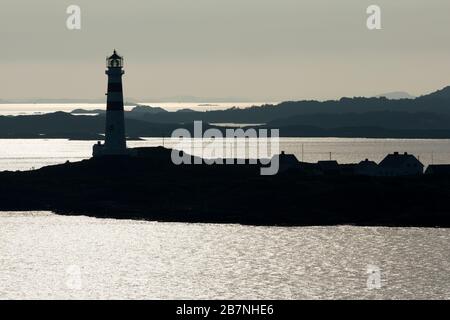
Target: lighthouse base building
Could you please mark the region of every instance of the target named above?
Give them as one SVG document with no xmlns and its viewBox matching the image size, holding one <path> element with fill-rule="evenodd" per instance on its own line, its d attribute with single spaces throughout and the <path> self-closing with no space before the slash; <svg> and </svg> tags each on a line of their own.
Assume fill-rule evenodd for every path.
<svg viewBox="0 0 450 320">
<path fill-rule="evenodd" d="M 113 55 L 107 58 L 107 68 L 106 73 L 108 77 L 107 108 L 106 114 L 105 137 L 104 145 L 100 142 L 93 146 L 93 156 L 95 157 L 107 155 L 123 155 L 128 154 L 126 143 L 125 129 L 124 108 L 122 77 L 124 73 L 123 68 L 123 58 L 114 51 Z"/>
</svg>

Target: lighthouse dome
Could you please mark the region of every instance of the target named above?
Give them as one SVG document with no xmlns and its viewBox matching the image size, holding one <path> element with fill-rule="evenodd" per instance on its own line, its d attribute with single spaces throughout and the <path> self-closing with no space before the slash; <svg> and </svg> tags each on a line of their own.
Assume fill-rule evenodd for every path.
<svg viewBox="0 0 450 320">
<path fill-rule="evenodd" d="M 110 68 L 122 68 L 123 66 L 123 57 L 117 54 L 116 50 L 115 49 L 113 53 L 111 56 L 107 57 L 107 67 Z"/>
</svg>

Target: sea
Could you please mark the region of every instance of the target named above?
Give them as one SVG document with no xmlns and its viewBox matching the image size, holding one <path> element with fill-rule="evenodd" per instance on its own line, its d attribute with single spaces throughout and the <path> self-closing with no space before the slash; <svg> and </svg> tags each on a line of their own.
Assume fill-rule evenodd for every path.
<svg viewBox="0 0 450 320">
<path fill-rule="evenodd" d="M 435 228 L 398 228 L 345 226 L 323 227 L 260 227 L 218 224 L 165 223 L 147 221 L 100 219 L 83 216 L 60 216 L 50 212 L 0 212 L 0 299 L 450 299 L 450 230 Z M 379 162 L 387 153 L 396 151 L 413 153 L 426 165 L 433 163 L 450 163 L 450 140 L 303 138 L 282 138 L 279 145 L 282 150 L 296 155 L 298 159 L 311 162 L 333 159 L 343 163 L 357 162 L 366 158 Z M 29 170 L 70 161 L 78 161 L 89 158 L 94 141 L 71 141 L 63 139 L 0 139 L 0 171 Z M 146 138 L 141 141 L 128 141 L 129 147 L 148 146 L 174 146 L 177 142 L 167 138 Z"/>
<path fill-rule="evenodd" d="M 174 223 L 166 223 L 126 220 L 100 219 L 81 216 L 58 216 L 49 212 L 1 212 L 0 220 L 0 299 L 307 299 L 450 299 L 450 229 L 358 227 L 348 226 L 324 227 L 258 227 L 235 225 Z"/>
</svg>

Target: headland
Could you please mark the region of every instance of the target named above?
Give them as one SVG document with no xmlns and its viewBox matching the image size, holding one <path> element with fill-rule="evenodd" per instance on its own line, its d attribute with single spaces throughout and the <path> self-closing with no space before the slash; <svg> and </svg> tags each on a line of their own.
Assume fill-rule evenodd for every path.
<svg viewBox="0 0 450 320">
<path fill-rule="evenodd" d="M 409 176 L 371 176 L 355 174 L 345 170 L 319 173 L 308 164 L 294 168 L 286 168 L 273 176 L 260 176 L 260 165 L 174 165 L 170 160 L 171 150 L 160 147 L 134 149 L 134 155 L 100 157 L 82 161 L 46 167 L 38 170 L 19 172 L 0 172 L 0 211 L 51 211 L 64 215 L 84 215 L 102 218 L 135 219 L 170 222 L 209 223 L 228 223 L 275 226 L 314 226 L 337 225 L 378 226 L 450 227 L 450 180 L 447 174 L 433 174 Z"/>
</svg>

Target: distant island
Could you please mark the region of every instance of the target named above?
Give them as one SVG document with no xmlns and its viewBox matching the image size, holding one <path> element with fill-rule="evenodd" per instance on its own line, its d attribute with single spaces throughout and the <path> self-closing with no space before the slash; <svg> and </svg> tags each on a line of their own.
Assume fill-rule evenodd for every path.
<svg viewBox="0 0 450 320">
<path fill-rule="evenodd" d="M 410 93 L 399 91 L 394 91 L 396 92 L 391 92 L 374 96 L 377 97 L 383 97 L 391 100 L 410 99 L 415 99 L 416 97 L 409 94 Z"/>
<path fill-rule="evenodd" d="M 375 138 L 450 138 L 450 86 L 433 93 L 415 98 L 388 99 L 384 97 L 372 98 L 344 98 L 337 100 L 320 102 L 311 101 L 284 102 L 277 105 L 256 106 L 243 109 L 236 107 L 219 111 L 196 111 L 189 109 L 172 112 L 157 107 L 138 105 L 125 113 L 127 131 L 129 138 L 170 136 L 175 128 L 190 128 L 193 121 L 200 120 L 214 127 L 213 123 L 251 123 L 264 124 L 257 128 L 279 129 L 281 137 L 324 137 Z M 78 109 L 71 113 L 58 112 L 49 114 L 22 116 L 0 116 L 0 138 L 44 138 L 93 139 L 101 139 L 104 128 L 104 110 L 86 110 Z M 218 130 L 225 130 L 222 126 Z"/>
</svg>

